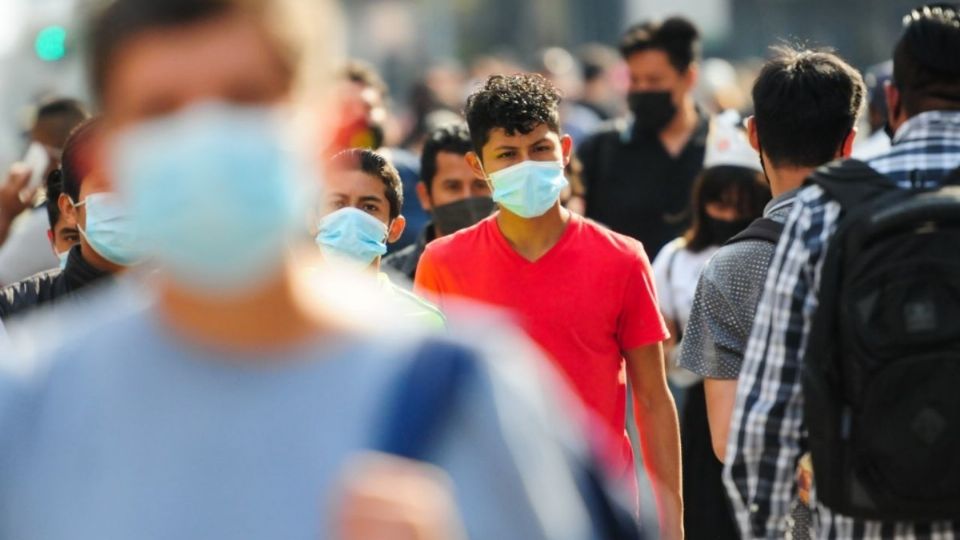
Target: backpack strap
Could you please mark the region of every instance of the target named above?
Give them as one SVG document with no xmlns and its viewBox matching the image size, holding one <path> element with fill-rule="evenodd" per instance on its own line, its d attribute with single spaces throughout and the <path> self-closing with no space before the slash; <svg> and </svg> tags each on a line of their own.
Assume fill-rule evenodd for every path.
<svg viewBox="0 0 960 540">
<path fill-rule="evenodd" d="M 441 339 L 427 339 L 417 350 L 413 361 L 396 382 L 387 398 L 383 412 L 384 421 L 380 426 L 373 449 L 409 459 L 429 462 L 436 438 L 441 435 L 457 402 L 464 394 L 465 386 L 481 375 L 478 368 L 479 359 L 467 348 Z M 572 458 L 575 468 L 576 483 L 589 511 L 594 527 L 603 540 L 642 540 L 643 536 L 638 524 L 626 506 L 613 492 L 606 477 L 592 457 L 576 453 Z"/>
<path fill-rule="evenodd" d="M 854 159 L 845 159 L 832 162 L 819 168 L 805 181 L 805 185 L 818 185 L 825 191 L 845 209 L 875 198 L 897 188 L 891 179 L 875 170 L 865 162 Z"/>
<path fill-rule="evenodd" d="M 785 224 L 767 217 L 762 217 L 755 220 L 742 231 L 727 241 L 724 245 L 729 245 L 747 241 L 755 240 L 764 241 L 773 244 L 777 244 L 785 228 Z"/>
<path fill-rule="evenodd" d="M 957 167 L 943 180 L 942 185 L 945 186 L 955 186 L 960 185 L 960 167 Z"/>
</svg>

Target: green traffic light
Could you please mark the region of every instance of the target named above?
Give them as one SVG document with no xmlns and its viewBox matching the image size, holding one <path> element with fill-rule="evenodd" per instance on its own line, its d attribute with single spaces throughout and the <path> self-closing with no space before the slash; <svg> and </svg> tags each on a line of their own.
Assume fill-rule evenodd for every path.
<svg viewBox="0 0 960 540">
<path fill-rule="evenodd" d="M 37 55 L 41 60 L 51 62 L 63 59 L 66 54 L 66 48 L 67 32 L 65 28 L 60 26 L 50 26 L 43 29 L 37 34 L 35 42 L 35 51 Z"/>
</svg>

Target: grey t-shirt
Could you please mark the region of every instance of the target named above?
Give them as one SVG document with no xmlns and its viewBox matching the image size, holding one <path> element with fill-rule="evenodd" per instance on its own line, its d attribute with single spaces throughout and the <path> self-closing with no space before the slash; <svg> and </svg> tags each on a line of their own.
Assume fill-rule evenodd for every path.
<svg viewBox="0 0 960 540">
<path fill-rule="evenodd" d="M 764 289 L 768 269 L 776 248 L 772 243 L 759 240 L 749 240 L 722 247 L 705 266 L 698 283 L 689 320 L 685 329 L 678 362 L 679 366 L 704 377 L 718 379 L 734 379 L 738 378 L 758 304 Z M 789 215 L 796 195 L 795 190 L 781 195 L 770 202 L 763 215 L 783 224 Z"/>
<path fill-rule="evenodd" d="M 375 442 L 390 394 L 423 340 L 403 331 L 328 337 L 285 350 L 234 353 L 190 343 L 165 326 L 150 307 L 129 306 L 84 304 L 85 319 L 69 317 L 87 328 L 61 335 L 39 325 L 38 344 L 10 330 L 16 353 L 0 351 L 0 538 L 63 539 L 261 538 L 310 539 L 330 537 L 332 512 L 346 461 Z M 579 445 L 547 387 L 552 378 L 537 361 L 532 345 L 486 326 L 482 345 L 479 337 L 441 338 L 476 355 L 479 375 L 463 388 L 432 448 L 436 464 L 448 472 L 470 538 L 573 539 L 594 537 L 573 474 L 571 455 L 561 449 Z"/>
</svg>

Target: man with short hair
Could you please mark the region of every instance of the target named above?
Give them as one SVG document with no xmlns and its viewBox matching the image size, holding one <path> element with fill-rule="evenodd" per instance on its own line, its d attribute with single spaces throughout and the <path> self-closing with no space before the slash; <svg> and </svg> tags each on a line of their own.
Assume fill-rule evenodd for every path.
<svg viewBox="0 0 960 540">
<path fill-rule="evenodd" d="M 358 266 L 375 274 L 385 295 L 396 302 L 404 317 L 428 327 L 441 328 L 445 327 L 445 318 L 436 307 L 391 282 L 389 276 L 381 271 L 381 258 L 386 252 L 388 244 L 396 241 L 402 233 L 406 223 L 402 214 L 403 196 L 399 172 L 382 156 L 368 149 L 353 149 L 344 151 L 334 156 L 329 164 L 315 239 L 322 254 L 333 262 Z"/>
<path fill-rule="evenodd" d="M 437 129 L 429 135 L 424 145 L 421 158 L 421 177 L 417 187 L 417 195 L 422 207 L 431 214 L 431 222 L 423 229 L 416 243 L 387 257 L 383 260 L 387 266 L 405 276 L 413 283 L 420 259 L 427 244 L 438 238 L 452 234 L 470 226 L 489 216 L 494 210 L 490 187 L 485 179 L 477 177 L 466 161 L 465 155 L 473 149 L 468 130 L 465 124 L 451 124 Z"/>
<path fill-rule="evenodd" d="M 762 69 L 753 87 L 754 116 L 747 120 L 749 142 L 759 153 L 774 198 L 764 210 L 764 218 L 779 224 L 785 222 L 792 209 L 797 192 L 805 180 L 816 167 L 836 158 L 849 156 L 855 132 L 854 127 L 865 90 L 860 75 L 840 58 L 831 53 L 780 48 Z M 768 269 L 776 247 L 775 239 L 754 238 L 735 242 L 720 248 L 703 269 L 681 345 L 679 365 L 703 377 L 707 412 L 713 449 L 719 459 L 723 460 L 741 366 Z M 809 523 L 808 512 L 798 507 L 795 517 Z M 729 511 L 725 508 L 698 508 L 695 512 Z M 716 462 L 718 476 L 722 466 Z"/>
<path fill-rule="evenodd" d="M 620 42 L 620 52 L 628 67 L 630 82 L 627 99 L 631 113 L 629 119 L 618 120 L 582 143 L 576 152 L 583 163 L 583 182 L 586 188 L 586 216 L 638 240 L 653 258 L 665 244 L 682 234 L 690 223 L 689 202 L 693 181 L 702 168 L 710 119 L 695 105 L 692 95 L 698 77 L 699 33 L 692 23 L 682 17 L 673 17 L 661 22 L 649 21 L 628 28 Z"/>
<path fill-rule="evenodd" d="M 555 377 L 539 368 L 530 347 L 487 324 L 481 346 L 475 338 L 426 337 L 398 322 L 388 305 L 367 301 L 366 289 L 343 275 L 322 279 L 303 271 L 302 256 L 316 252 L 302 234 L 318 176 L 309 164 L 316 151 L 301 123 L 315 84 L 310 69 L 322 69 L 334 45 L 309 39 L 334 35 L 338 18 L 318 0 L 114 0 L 92 22 L 93 87 L 104 112 L 106 180 L 122 197 L 154 272 L 134 276 L 78 312 L 65 305 L 52 315 L 70 325 L 60 330 L 27 325 L 12 339 L 18 354 L 0 354 L 0 538 L 340 538 L 347 540 L 409 536 L 419 538 L 575 539 L 599 537 L 575 474 L 577 430 L 554 417 L 570 414 L 547 393 Z M 437 389 L 447 389 L 425 404 L 417 399 Z M 370 453 L 373 449 L 413 458 L 405 459 Z M 88 220 L 95 207 L 88 196 L 86 207 Z M 435 467 L 412 460 L 430 458 Z"/>
<path fill-rule="evenodd" d="M 55 268 L 59 262 L 47 248 L 46 237 L 48 221 L 44 206 L 50 204 L 57 205 L 56 201 L 46 201 L 34 195 L 43 193 L 47 176 L 58 167 L 66 140 L 72 131 L 89 116 L 85 106 L 75 99 L 58 98 L 43 103 L 38 108 L 35 122 L 30 131 L 31 144 L 40 147 L 46 155 L 47 169 L 39 172 L 43 179 L 41 185 L 30 187 L 26 185 L 34 171 L 25 168 L 21 163 L 12 168 L 5 185 L 0 188 L 0 285 L 11 284 L 45 270 Z"/>
<path fill-rule="evenodd" d="M 724 479 L 734 504 L 741 532 L 750 538 L 783 538 L 788 528 L 789 507 L 799 498 L 797 468 L 802 454 L 812 446 L 806 427 L 815 420 L 805 417 L 805 405 L 813 405 L 804 396 L 805 351 L 816 345 L 810 339 L 817 308 L 825 304 L 818 296 L 822 283 L 825 258 L 844 215 L 841 204 L 817 184 L 799 190 L 771 264 L 741 369 L 725 456 Z M 957 6 L 940 4 L 916 9 L 906 17 L 904 31 L 894 51 L 894 82 L 887 86 L 888 121 L 895 133 L 891 151 L 867 161 L 871 168 L 902 188 L 939 186 L 960 163 L 960 62 L 943 51 L 960 50 L 960 13 Z M 920 516 L 914 521 L 873 521 L 842 515 L 815 500 L 817 489 L 813 488 L 815 538 L 834 538 L 923 540 L 958 538 L 960 521 L 936 522 Z M 790 155 L 789 140 L 779 141 L 779 147 L 767 148 L 768 130 L 802 129 L 820 119 L 812 115 L 799 124 L 783 124 L 784 117 L 774 117 L 765 125 L 758 116 L 755 129 L 765 156 Z M 841 121 L 845 127 L 857 109 L 851 107 L 850 113 L 834 120 L 838 128 L 829 139 L 834 144 L 809 153 L 810 163 L 831 157 L 849 135 L 839 129 Z M 806 75 L 789 71 L 778 76 L 783 81 Z M 849 79 L 847 71 L 836 71 L 838 79 Z M 783 85 L 773 84 L 771 94 Z"/>
<path fill-rule="evenodd" d="M 60 267 L 64 268 L 71 248 L 80 242 L 80 235 L 74 217 L 65 213 L 60 210 L 59 204 L 47 204 L 46 207 L 49 225 L 48 236 L 51 247 L 60 261 Z M 58 202 L 63 191 L 63 177 L 59 172 L 48 177 L 46 189 L 46 200 Z"/>
<path fill-rule="evenodd" d="M 466 156 L 475 174 L 488 180 L 501 211 L 474 226 L 428 244 L 416 276 L 416 290 L 437 300 L 444 311 L 460 297 L 505 308 L 551 357 L 598 419 L 597 433 L 619 443 L 620 450 L 609 463 L 623 481 L 635 480 L 632 450 L 625 431 L 625 382 L 629 377 L 645 464 L 653 483 L 661 515 L 662 538 L 683 538 L 677 413 L 665 379 L 661 342 L 669 335 L 657 307 L 650 264 L 641 244 L 562 208 L 559 197 L 567 182 L 563 171 L 571 157 L 572 139 L 559 131 L 559 91 L 540 75 L 523 75 L 493 76 L 467 100 L 466 115 L 474 149 Z"/>
<path fill-rule="evenodd" d="M 92 285 L 101 282 L 139 261 L 140 246 L 128 215 L 124 211 L 115 190 L 96 163 L 101 126 L 100 120 L 94 119 L 80 125 L 71 135 L 64 146 L 60 168 L 51 174 L 52 184 L 58 195 L 46 203 L 56 208 L 62 220 L 75 224 L 76 245 L 64 247 L 62 266 L 35 275 L 0 290 L 0 318 L 5 319 L 22 315 L 39 306 L 61 301 Z"/>
</svg>

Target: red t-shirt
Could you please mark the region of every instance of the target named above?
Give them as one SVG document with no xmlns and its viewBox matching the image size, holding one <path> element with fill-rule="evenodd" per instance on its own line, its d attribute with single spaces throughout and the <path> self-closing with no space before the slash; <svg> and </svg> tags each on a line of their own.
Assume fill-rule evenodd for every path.
<svg viewBox="0 0 960 540">
<path fill-rule="evenodd" d="M 415 274 L 417 291 L 435 299 L 441 306 L 452 297 L 459 296 L 505 308 L 517 317 L 530 337 L 551 356 L 586 405 L 607 422 L 613 433 L 625 433 L 625 379 L 623 352 L 662 341 L 669 336 L 658 308 L 650 263 L 640 243 L 633 239 L 613 232 L 591 221 L 573 214 L 557 244 L 537 261 L 529 263 L 511 247 L 501 232 L 494 216 L 456 234 L 435 240 L 426 247 Z M 628 465 L 633 459 L 628 444 L 623 455 Z"/>
</svg>

